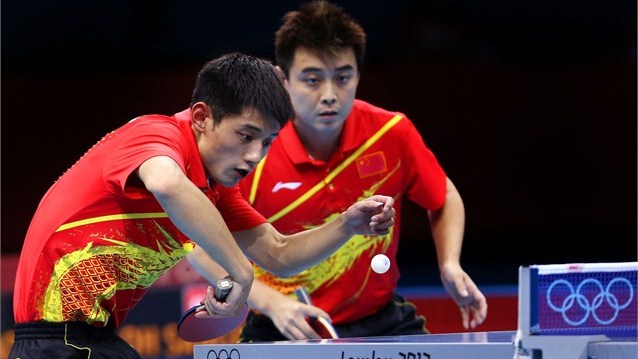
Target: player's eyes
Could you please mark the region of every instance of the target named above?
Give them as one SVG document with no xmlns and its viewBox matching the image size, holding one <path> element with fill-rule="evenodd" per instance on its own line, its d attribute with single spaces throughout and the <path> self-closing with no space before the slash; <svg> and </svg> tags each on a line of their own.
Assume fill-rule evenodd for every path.
<svg viewBox="0 0 638 359">
<path fill-rule="evenodd" d="M 317 78 L 313 77 L 308 77 L 304 79 L 304 81 L 305 83 L 312 86 L 316 85 L 321 81 Z"/>
<path fill-rule="evenodd" d="M 250 142 L 252 140 L 252 136 L 239 132 L 238 133 L 239 137 L 242 142 Z"/>
<path fill-rule="evenodd" d="M 341 74 L 343 75 L 339 75 L 337 79 L 340 84 L 344 84 L 348 82 L 352 77 L 352 75 L 350 74 Z"/>
</svg>

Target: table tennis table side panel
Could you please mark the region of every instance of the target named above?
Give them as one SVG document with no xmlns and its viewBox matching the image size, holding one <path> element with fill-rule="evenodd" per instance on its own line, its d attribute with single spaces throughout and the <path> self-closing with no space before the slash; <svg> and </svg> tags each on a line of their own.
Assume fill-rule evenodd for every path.
<svg viewBox="0 0 638 359">
<path fill-rule="evenodd" d="M 638 341 L 629 341 L 623 342 L 612 341 L 608 342 L 598 342 L 588 343 L 588 358 L 605 359 L 634 359 L 638 358 Z"/>
<path fill-rule="evenodd" d="M 297 342 L 289 342 L 287 343 L 218 344 L 198 345 L 194 346 L 194 359 L 288 359 L 293 358 L 316 359 L 426 359 L 451 359 L 464 358 L 487 359 L 512 359 L 514 352 L 513 343 L 404 343 L 327 343 L 315 342 L 311 343 Z"/>
</svg>

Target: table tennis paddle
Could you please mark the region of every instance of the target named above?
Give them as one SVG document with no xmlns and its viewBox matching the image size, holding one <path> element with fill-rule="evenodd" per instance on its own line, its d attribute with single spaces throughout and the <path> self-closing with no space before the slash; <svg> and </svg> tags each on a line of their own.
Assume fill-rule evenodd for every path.
<svg viewBox="0 0 638 359">
<path fill-rule="evenodd" d="M 242 311 L 238 316 L 230 317 L 221 317 L 199 318 L 195 316 L 196 313 L 205 309 L 205 305 L 197 305 L 192 307 L 183 314 L 179 320 L 177 326 L 178 335 L 185 341 L 194 342 L 200 342 L 216 338 L 224 335 L 230 332 L 239 326 L 246 319 L 248 312 L 248 307 L 246 304 Z M 224 301 L 233 286 L 232 280 L 225 278 L 217 281 L 216 285 L 215 296 L 218 301 Z"/>
<path fill-rule="evenodd" d="M 326 319 L 322 317 L 309 317 L 308 321 L 312 328 L 319 334 L 321 338 L 326 339 L 334 339 L 339 338 L 337 333 L 335 329 L 330 322 Z M 307 290 L 303 285 L 295 289 L 295 294 L 300 302 L 305 304 L 312 305 L 311 299 L 309 294 Z"/>
</svg>

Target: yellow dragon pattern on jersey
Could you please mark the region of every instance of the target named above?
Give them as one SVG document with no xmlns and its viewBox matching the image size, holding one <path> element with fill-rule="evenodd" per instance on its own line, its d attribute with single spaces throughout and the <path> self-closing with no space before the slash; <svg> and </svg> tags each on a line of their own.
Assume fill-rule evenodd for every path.
<svg viewBox="0 0 638 359">
<path fill-rule="evenodd" d="M 118 290 L 148 288 L 163 274 L 193 249 L 193 243 L 181 244 L 177 241 L 157 223 L 155 223 L 164 239 L 156 241 L 158 250 L 147 248 L 137 244 L 109 238 L 101 237 L 100 239 L 114 244 L 107 246 L 97 246 L 91 241 L 83 249 L 66 254 L 55 265 L 50 283 L 46 289 L 42 316 L 44 320 L 55 322 L 81 320 L 89 323 L 98 322 L 106 323 L 111 314 L 100 304 L 105 300 L 112 298 Z"/>
</svg>

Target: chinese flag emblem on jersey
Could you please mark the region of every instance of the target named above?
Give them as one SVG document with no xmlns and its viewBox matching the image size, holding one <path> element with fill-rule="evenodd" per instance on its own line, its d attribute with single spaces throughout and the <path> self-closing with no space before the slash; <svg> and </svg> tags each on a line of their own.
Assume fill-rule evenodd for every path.
<svg viewBox="0 0 638 359">
<path fill-rule="evenodd" d="M 364 178 L 381 173 L 387 172 L 387 166 L 385 157 L 383 151 L 379 151 L 357 158 L 356 162 L 358 173 L 360 178 Z"/>
</svg>

